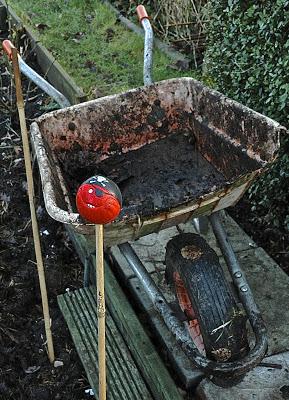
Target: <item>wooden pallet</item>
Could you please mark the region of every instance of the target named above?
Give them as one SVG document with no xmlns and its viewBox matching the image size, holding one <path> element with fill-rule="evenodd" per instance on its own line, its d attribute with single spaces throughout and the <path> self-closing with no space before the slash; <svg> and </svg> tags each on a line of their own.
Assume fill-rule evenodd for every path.
<svg viewBox="0 0 289 400">
<path fill-rule="evenodd" d="M 95 394 L 98 394 L 98 368 L 97 345 L 97 331 L 98 333 L 95 288 L 92 287 L 78 290 L 58 297 L 58 302 L 61 310 L 64 316 L 76 346 L 79 355 L 86 371 L 89 381 Z M 120 335 L 116 325 L 110 313 L 108 311 L 106 324 L 107 368 L 108 398 L 113 400 L 118 399 L 129 399 L 142 400 L 153 399 L 131 356 L 127 346 Z"/>
<path fill-rule="evenodd" d="M 107 310 L 107 355 L 108 377 L 108 399 L 114 400 L 131 399 L 181 400 L 182 398 L 179 391 L 165 366 L 116 280 L 109 265 L 105 262 L 105 279 Z M 95 287 L 89 287 L 59 296 L 58 301 L 63 314 L 66 320 L 77 350 L 85 369 L 90 383 L 97 398 L 98 384 L 97 355 L 97 325 L 96 292 Z M 84 235 L 77 234 L 68 228 L 69 234 L 79 255 L 83 262 L 95 263 L 95 256 L 89 256 L 89 250 Z"/>
</svg>

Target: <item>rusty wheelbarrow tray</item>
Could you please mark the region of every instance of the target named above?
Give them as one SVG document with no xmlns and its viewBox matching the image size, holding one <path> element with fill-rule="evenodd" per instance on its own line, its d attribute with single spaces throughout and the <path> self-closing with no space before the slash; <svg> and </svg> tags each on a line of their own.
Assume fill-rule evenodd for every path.
<svg viewBox="0 0 289 400">
<path fill-rule="evenodd" d="M 223 181 L 212 185 L 212 180 L 200 195 L 191 195 L 183 201 L 177 201 L 168 208 L 159 207 L 148 215 L 142 215 L 140 210 L 123 212 L 119 219 L 105 227 L 106 245 L 110 246 L 126 242 L 177 224 L 185 222 L 191 218 L 212 213 L 235 204 L 258 174 L 274 159 L 279 146 L 279 133 L 284 128 L 274 121 L 232 100 L 191 78 L 182 78 L 162 81 L 152 85 L 123 93 L 98 99 L 43 115 L 31 125 L 31 132 L 41 176 L 44 198 L 47 210 L 51 217 L 65 224 L 70 224 L 78 232 L 90 235 L 94 234 L 93 226 L 82 220 L 76 211 L 73 200 L 70 196 L 71 188 L 67 187 L 65 172 L 60 167 L 59 159 L 77 153 L 78 163 L 87 154 L 99 154 L 95 167 L 104 160 L 119 154 L 126 154 L 172 135 L 185 133 L 193 139 L 197 150 L 223 177 Z M 153 187 L 154 175 L 150 179 Z"/>
</svg>

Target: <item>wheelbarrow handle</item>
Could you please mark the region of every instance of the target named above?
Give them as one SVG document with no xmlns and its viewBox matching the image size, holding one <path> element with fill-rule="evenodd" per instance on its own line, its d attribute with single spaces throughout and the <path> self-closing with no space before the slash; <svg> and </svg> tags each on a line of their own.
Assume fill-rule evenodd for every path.
<svg viewBox="0 0 289 400">
<path fill-rule="evenodd" d="M 138 5 L 136 9 L 139 20 L 140 24 L 144 18 L 149 19 L 149 17 L 145 7 L 142 5 Z"/>
<path fill-rule="evenodd" d="M 144 60 L 143 75 L 144 85 L 147 86 L 153 83 L 152 71 L 153 59 L 153 32 L 151 24 L 149 20 L 149 17 L 145 8 L 143 5 L 139 5 L 136 9 L 139 20 L 143 28 L 145 33 L 144 48 Z"/>
<path fill-rule="evenodd" d="M 23 60 L 18 53 L 18 59 L 20 71 L 27 77 L 31 80 L 46 93 L 51 97 L 63 108 L 70 106 L 70 103 L 67 98 L 42 77 L 35 71 Z M 10 61 L 12 60 L 12 49 L 15 49 L 15 47 L 10 40 L 5 39 L 2 43 L 2 47 L 4 51 L 7 55 Z"/>
<path fill-rule="evenodd" d="M 4 51 L 7 55 L 10 61 L 11 59 L 12 61 L 12 49 L 15 48 L 15 47 L 10 40 L 7 39 L 2 42 L 2 47 Z"/>
</svg>

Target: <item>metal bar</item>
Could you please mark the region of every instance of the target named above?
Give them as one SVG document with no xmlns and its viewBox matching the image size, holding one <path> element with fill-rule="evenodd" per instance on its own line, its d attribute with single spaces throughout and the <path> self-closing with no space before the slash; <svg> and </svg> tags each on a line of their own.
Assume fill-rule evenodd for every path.
<svg viewBox="0 0 289 400">
<path fill-rule="evenodd" d="M 256 337 L 256 342 L 255 347 L 259 347 L 260 354 L 265 355 L 268 346 L 267 335 L 267 331 L 259 309 L 254 300 L 253 295 L 244 273 L 235 254 L 232 246 L 226 233 L 220 218 L 220 213 L 216 212 L 209 216 L 213 231 L 223 255 L 236 288 L 238 289 L 238 294 L 246 311 Z"/>
<path fill-rule="evenodd" d="M 25 63 L 22 58 L 18 54 L 18 60 L 20 69 L 23 74 L 31 80 L 46 93 L 51 97 L 59 104 L 62 109 L 71 105 L 67 98 L 43 78 L 36 72 Z"/>
<path fill-rule="evenodd" d="M 152 301 L 155 308 L 160 314 L 169 330 L 173 333 L 183 350 L 190 358 L 194 365 L 208 375 L 212 374 L 221 379 L 233 379 L 238 376 L 242 375 L 257 365 L 261 361 L 265 354 L 267 347 L 266 331 L 260 313 L 256 314 L 252 324 L 256 338 L 256 342 L 254 347 L 247 356 L 240 360 L 223 363 L 213 361 L 201 355 L 192 340 L 185 326 L 175 317 L 173 312 L 142 263 L 132 248 L 130 244 L 126 243 L 118 245 L 120 250 L 137 276 L 140 280 L 146 292 Z"/>
<path fill-rule="evenodd" d="M 215 235 L 220 248 L 227 264 L 234 283 L 238 290 L 238 293 L 247 312 L 251 323 L 255 320 L 251 321 L 250 316 L 252 315 L 261 314 L 254 300 L 253 295 L 248 283 L 233 249 L 222 223 L 218 212 L 217 212 L 210 215 L 209 218 Z M 264 328 L 265 330 L 265 323 Z"/>
<path fill-rule="evenodd" d="M 153 31 L 152 27 L 148 18 L 143 18 L 141 22 L 142 25 L 145 32 L 144 51 L 144 60 L 143 75 L 144 85 L 147 86 L 153 84 L 152 72 L 153 64 Z"/>
<path fill-rule="evenodd" d="M 208 231 L 208 227 L 209 225 L 207 216 L 201 216 L 199 217 L 193 218 L 192 222 L 198 234 L 205 235 Z"/>
<path fill-rule="evenodd" d="M 191 338 L 187 330 L 183 324 L 175 317 L 173 312 L 166 300 L 155 283 L 139 258 L 129 243 L 119 244 L 118 246 L 121 252 L 124 256 L 128 262 L 130 266 L 139 279 L 145 290 L 148 295 L 153 303 L 155 309 L 159 312 L 167 326 L 177 337 L 181 342 L 186 343 L 192 343 Z M 194 348 L 198 352 L 197 348 L 193 344 Z"/>
</svg>

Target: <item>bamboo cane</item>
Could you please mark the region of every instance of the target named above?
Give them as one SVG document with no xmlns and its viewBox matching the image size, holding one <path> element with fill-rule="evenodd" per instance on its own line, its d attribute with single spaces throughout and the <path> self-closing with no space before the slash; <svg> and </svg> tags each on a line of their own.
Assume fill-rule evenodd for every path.
<svg viewBox="0 0 289 400">
<path fill-rule="evenodd" d="M 105 305 L 104 278 L 103 253 L 103 225 L 95 225 L 96 247 L 96 268 L 97 302 L 98 326 L 98 357 L 99 379 L 99 400 L 106 400 L 106 367 L 105 332 L 105 312 L 106 314 Z"/>
<path fill-rule="evenodd" d="M 41 250 L 39 232 L 34 202 L 35 196 L 30 152 L 28 135 L 25 114 L 20 72 L 18 60 L 18 53 L 16 48 L 13 46 L 11 50 L 12 54 L 12 62 L 15 82 L 17 105 L 20 123 L 21 132 L 23 147 L 25 166 L 28 188 L 28 193 L 33 235 L 34 244 L 40 287 L 44 319 L 49 361 L 52 363 L 55 360 L 53 343 L 50 323 L 50 319 L 48 301 L 46 285 L 44 269 L 42 254 Z"/>
<path fill-rule="evenodd" d="M 78 189 L 76 197 L 76 205 L 80 215 L 85 220 L 95 225 L 96 266 L 95 265 L 96 275 L 97 313 L 98 317 L 98 358 L 99 380 L 99 400 L 106 400 L 106 361 L 105 338 L 105 292 L 104 273 L 103 250 L 103 225 L 112 222 L 120 213 L 122 205 L 122 198 L 121 193 L 117 185 L 111 180 L 99 175 L 91 177 L 82 183 Z"/>
</svg>

